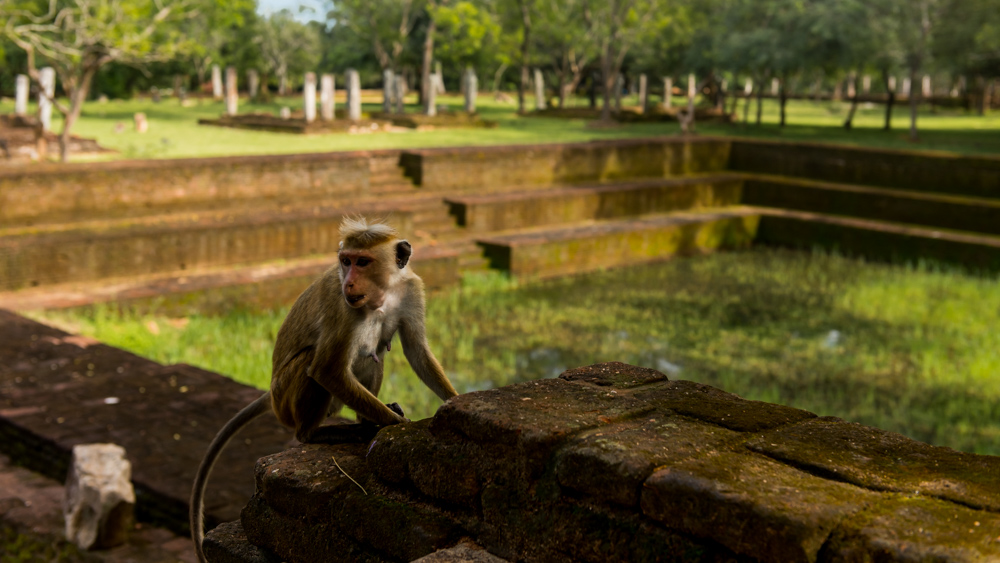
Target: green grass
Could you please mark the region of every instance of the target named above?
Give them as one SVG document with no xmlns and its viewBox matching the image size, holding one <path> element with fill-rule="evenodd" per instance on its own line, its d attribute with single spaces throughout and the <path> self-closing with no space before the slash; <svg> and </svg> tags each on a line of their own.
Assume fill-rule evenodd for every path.
<svg viewBox="0 0 1000 563">
<path fill-rule="evenodd" d="M 748 398 L 776 402 L 900 432 L 923 441 L 978 453 L 1000 454 L 1000 291 L 996 279 L 929 267 L 873 264 L 834 255 L 771 249 L 755 249 L 532 283 L 517 283 L 497 274 L 471 279 L 462 287 L 431 295 L 428 305 L 428 333 L 431 344 L 460 393 L 555 375 L 570 367 L 615 360 L 658 369 L 674 377 L 704 382 Z M 286 311 L 240 312 L 217 318 L 197 316 L 184 320 L 119 314 L 106 307 L 88 313 L 56 312 L 34 315 L 163 362 L 190 362 L 260 387 L 268 385 L 271 342 Z M 414 419 L 431 415 L 439 403 L 416 379 L 395 347 L 387 356 L 387 380 L 380 398 L 400 402 Z"/>
<path fill-rule="evenodd" d="M 182 107 L 174 97 L 155 104 L 148 100 L 112 100 L 106 103 L 88 102 L 74 133 L 83 137 L 96 138 L 101 145 L 119 152 L 106 158 L 168 158 L 453 146 L 567 142 L 680 134 L 676 123 L 632 124 L 611 128 L 590 128 L 584 119 L 518 118 L 515 102 L 501 103 L 484 94 L 477 103 L 482 117 L 500 122 L 496 129 L 450 129 L 363 134 L 302 135 L 249 131 L 197 125 L 198 118 L 215 118 L 223 112 L 223 102 L 193 99 L 191 107 Z M 789 101 L 789 126 L 779 129 L 777 102 L 766 99 L 763 126 L 698 124 L 698 132 L 710 135 L 733 135 L 776 139 L 844 143 L 866 146 L 947 151 L 975 154 L 1000 154 L 1000 111 L 981 117 L 964 111 L 923 109 L 920 120 L 921 142 L 913 143 L 908 140 L 908 107 L 896 107 L 893 132 L 882 132 L 882 106 L 859 107 L 852 132 L 840 127 L 850 105 L 842 102 Z M 282 105 L 301 109 L 300 97 L 291 97 L 266 104 L 241 103 L 240 112 L 269 112 L 276 115 Z M 143 135 L 133 131 L 132 118 L 135 112 L 144 112 L 150 121 L 149 131 Z M 441 96 L 439 103 L 460 110 L 462 102 L 457 95 Z M 0 113 L 13 111 L 12 101 L 0 101 Z M 378 111 L 381 105 L 367 102 L 364 111 Z M 585 99 L 572 99 L 570 105 L 585 105 Z M 56 114 L 54 129 L 59 131 L 62 123 Z M 623 103 L 638 103 L 634 96 Z M 406 111 L 418 111 L 413 103 Z M 114 131 L 120 123 L 122 132 Z M 742 102 L 738 114 L 742 117 Z"/>
</svg>

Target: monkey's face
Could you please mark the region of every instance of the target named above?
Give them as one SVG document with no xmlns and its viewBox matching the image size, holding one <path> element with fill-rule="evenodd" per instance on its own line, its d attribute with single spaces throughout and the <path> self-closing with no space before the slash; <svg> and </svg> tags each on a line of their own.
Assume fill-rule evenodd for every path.
<svg viewBox="0 0 1000 563">
<path fill-rule="evenodd" d="M 343 295 L 348 305 L 353 308 L 358 309 L 366 306 L 371 309 L 376 309 L 382 306 L 388 281 L 387 273 L 389 265 L 380 263 L 376 253 L 360 250 L 343 249 L 339 252 L 340 268 Z"/>
</svg>

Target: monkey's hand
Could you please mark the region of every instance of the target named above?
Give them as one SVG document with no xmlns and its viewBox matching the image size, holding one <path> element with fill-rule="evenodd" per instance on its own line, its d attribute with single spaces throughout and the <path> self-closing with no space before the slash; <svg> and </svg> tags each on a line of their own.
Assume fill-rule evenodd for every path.
<svg viewBox="0 0 1000 563">
<path fill-rule="evenodd" d="M 399 404 L 395 402 L 385 405 L 391 410 L 400 416 L 405 418 L 405 414 L 403 410 Z"/>
</svg>

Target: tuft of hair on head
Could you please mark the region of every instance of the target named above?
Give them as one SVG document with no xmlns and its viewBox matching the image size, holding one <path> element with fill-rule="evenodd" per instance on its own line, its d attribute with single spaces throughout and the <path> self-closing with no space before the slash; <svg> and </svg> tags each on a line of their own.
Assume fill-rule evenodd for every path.
<svg viewBox="0 0 1000 563">
<path fill-rule="evenodd" d="M 353 218 L 349 217 L 343 220 L 340 226 L 339 231 L 342 243 L 345 247 L 356 248 L 368 248 L 398 237 L 398 233 L 394 228 L 383 222 L 378 220 L 370 222 L 364 217 Z"/>
</svg>

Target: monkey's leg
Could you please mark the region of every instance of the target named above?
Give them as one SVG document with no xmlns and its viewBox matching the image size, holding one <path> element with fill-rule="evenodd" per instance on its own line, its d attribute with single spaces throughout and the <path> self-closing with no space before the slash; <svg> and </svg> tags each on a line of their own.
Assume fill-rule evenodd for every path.
<svg viewBox="0 0 1000 563">
<path fill-rule="evenodd" d="M 296 426 L 295 431 L 296 439 L 304 443 L 311 443 L 315 432 L 326 418 L 333 400 L 332 394 L 314 380 L 306 377 L 303 391 L 295 399 L 294 409 Z"/>
</svg>

